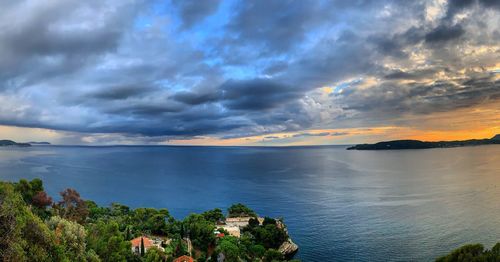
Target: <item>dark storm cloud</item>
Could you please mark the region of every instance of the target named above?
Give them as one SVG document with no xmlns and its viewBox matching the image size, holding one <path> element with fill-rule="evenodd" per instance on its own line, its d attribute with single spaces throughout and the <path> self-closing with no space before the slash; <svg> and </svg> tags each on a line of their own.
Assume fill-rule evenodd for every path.
<svg viewBox="0 0 500 262">
<path fill-rule="evenodd" d="M 234 33 L 234 40 L 236 44 L 246 45 L 247 44 L 253 44 L 270 52 L 285 52 L 296 43 L 302 41 L 307 33 L 311 31 L 319 23 L 324 19 L 330 19 L 334 13 L 329 11 L 325 3 L 321 1 L 294 1 L 258 0 L 243 3 L 237 6 L 236 13 L 227 26 L 229 31 Z"/>
<path fill-rule="evenodd" d="M 219 95 L 214 91 L 205 91 L 200 93 L 188 91 L 182 91 L 173 95 L 172 98 L 177 101 L 190 105 L 196 105 L 208 103 L 218 101 L 219 99 Z"/>
<path fill-rule="evenodd" d="M 456 39 L 464 35 L 465 31 L 462 27 L 463 26 L 456 24 L 458 25 L 451 26 L 447 26 L 441 25 L 436 28 L 430 32 L 426 34 L 425 38 L 426 42 L 430 43 L 437 42 L 442 42 L 451 40 Z"/>
<path fill-rule="evenodd" d="M 220 88 L 222 104 L 229 109 L 238 110 L 265 110 L 270 109 L 299 97 L 300 95 L 299 91 L 290 86 L 288 86 L 266 79 L 252 79 L 254 80 L 238 81 L 231 80 L 223 84 Z"/>
<path fill-rule="evenodd" d="M 109 6 L 97 4 L 97 1 L 61 1 L 37 2 L 19 1 L 18 3 L 8 6 L 3 11 L 3 21 L 0 21 L 2 29 L 0 33 L 0 79 L 7 80 L 17 78 L 16 83 L 28 84 L 51 77 L 72 73 L 95 61 L 95 56 L 114 49 L 118 46 L 120 38 L 126 26 L 131 25 L 130 17 L 134 17 L 136 3 L 117 7 L 113 9 Z M 90 19 L 94 14 L 106 12 L 108 14 L 97 19 Z M 0 85 L 0 87 L 18 87 L 11 82 L 7 85 Z"/>
<path fill-rule="evenodd" d="M 121 100 L 126 99 L 132 97 L 136 97 L 144 95 L 150 93 L 156 89 L 148 86 L 140 86 L 142 85 L 135 86 L 131 86 L 117 86 L 113 87 L 103 88 L 97 91 L 88 94 L 88 98 L 94 98 L 102 100 Z"/>
<path fill-rule="evenodd" d="M 445 81 L 437 81 L 433 83 L 421 85 L 419 84 L 397 84 L 389 82 L 385 82 L 375 87 L 365 90 L 361 90 L 354 88 L 349 92 L 345 92 L 337 95 L 344 104 L 347 110 L 357 110 L 372 115 L 376 115 L 386 117 L 392 117 L 406 113 L 425 114 L 436 112 L 444 112 L 461 108 L 465 108 L 488 101 L 494 101 L 500 92 L 500 81 L 496 80 L 491 75 L 485 77 L 466 79 L 461 80 L 457 82 Z"/>
<path fill-rule="evenodd" d="M 183 28 L 189 28 L 196 24 L 203 21 L 203 19 L 217 11 L 220 1 L 221 0 L 212 0 L 194 1 L 176 0 L 172 0 L 179 10 L 183 23 Z"/>
<path fill-rule="evenodd" d="M 445 19 L 449 19 L 453 18 L 453 16 L 459 12 L 478 4 L 486 8 L 489 8 L 500 9 L 500 2 L 496 0 L 449 0 L 448 3 L 447 15 L 446 15 Z"/>
</svg>

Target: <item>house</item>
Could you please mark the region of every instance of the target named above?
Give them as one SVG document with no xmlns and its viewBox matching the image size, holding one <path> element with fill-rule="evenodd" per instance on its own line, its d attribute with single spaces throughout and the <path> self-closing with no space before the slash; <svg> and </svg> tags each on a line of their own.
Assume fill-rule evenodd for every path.
<svg viewBox="0 0 500 262">
<path fill-rule="evenodd" d="M 224 225 L 222 226 L 218 226 L 218 228 L 222 228 L 223 229 L 229 233 L 229 235 L 234 236 L 239 238 L 241 235 L 240 227 L 236 226 L 232 226 Z"/>
<path fill-rule="evenodd" d="M 156 239 L 154 240 L 149 238 L 145 236 L 141 236 L 133 239 L 129 242 L 131 242 L 131 246 L 132 252 L 136 254 L 140 254 L 141 250 L 141 240 L 143 241 L 144 245 L 144 252 L 147 252 L 148 249 L 152 247 L 153 247 L 157 248 L 164 252 L 164 248 L 161 245 L 161 241 Z"/>
<path fill-rule="evenodd" d="M 194 262 L 194 259 L 192 257 L 185 255 L 182 256 L 177 258 L 172 261 L 174 262 Z"/>
</svg>

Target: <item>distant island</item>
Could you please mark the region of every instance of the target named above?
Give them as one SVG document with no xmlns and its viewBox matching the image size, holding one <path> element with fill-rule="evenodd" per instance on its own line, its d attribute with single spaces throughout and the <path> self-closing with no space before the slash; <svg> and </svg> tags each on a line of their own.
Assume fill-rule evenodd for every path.
<svg viewBox="0 0 500 262">
<path fill-rule="evenodd" d="M 32 142 L 28 142 L 28 144 L 33 145 L 51 145 L 51 143 L 47 142 L 38 142 L 30 141 Z"/>
<path fill-rule="evenodd" d="M 37 142 L 33 141 L 26 143 L 21 143 L 10 140 L 9 140 L 3 139 L 5 140 L 0 140 L 0 147 L 3 146 L 11 146 L 28 147 L 34 145 L 51 145 L 51 143 L 47 142 Z"/>
<path fill-rule="evenodd" d="M 29 143 L 18 143 L 11 140 L 0 140 L 0 146 L 13 146 L 28 147 L 32 145 Z"/>
<path fill-rule="evenodd" d="M 413 149 L 445 148 L 457 147 L 470 146 L 483 145 L 496 144 L 500 144 L 500 134 L 498 134 L 493 137 L 489 139 L 475 139 L 467 140 L 447 141 L 429 142 L 417 140 L 397 140 L 380 142 L 373 144 L 360 144 L 347 148 L 347 150 L 390 150 Z"/>
</svg>

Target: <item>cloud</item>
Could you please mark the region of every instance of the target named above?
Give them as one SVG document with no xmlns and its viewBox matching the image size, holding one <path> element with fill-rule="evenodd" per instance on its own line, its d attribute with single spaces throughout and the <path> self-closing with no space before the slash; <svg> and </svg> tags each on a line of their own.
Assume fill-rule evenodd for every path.
<svg viewBox="0 0 500 262">
<path fill-rule="evenodd" d="M 297 137 L 312 139 L 322 133 L 312 133 L 304 130 L 332 130 L 343 127 L 410 126 L 414 121 L 435 114 L 451 114 L 458 111 L 497 103 L 500 98 L 498 71 L 500 56 L 500 33 L 497 26 L 500 16 L 498 1 L 485 0 L 437 2 L 419 1 L 228 1 L 143 1 L 137 0 L 115 1 L 44 1 L 1 2 L 0 33 L 0 125 L 42 128 L 82 133 L 92 141 L 112 140 L 113 135 L 121 137 L 118 141 L 140 140 L 153 143 L 179 138 L 186 140 L 202 137 L 235 139 L 251 136 L 272 136 L 276 133 L 297 133 Z M 345 135 L 331 132 L 324 137 Z"/>
<path fill-rule="evenodd" d="M 322 132 L 320 133 L 299 133 L 292 136 L 295 138 L 299 137 L 303 137 L 320 136 L 327 136 L 331 134 L 328 132 Z"/>
<path fill-rule="evenodd" d="M 426 34 L 425 38 L 426 42 L 430 43 L 437 42 L 442 42 L 451 40 L 456 39 L 464 35 L 465 31 L 458 23 L 457 25 L 451 26 L 447 26 L 441 25 L 436 28 L 430 32 Z"/>
<path fill-rule="evenodd" d="M 220 0 L 206 0 L 202 1 L 188 0 L 189 1 L 181 0 L 173 0 L 174 5 L 179 9 L 180 15 L 182 19 L 184 28 L 189 28 L 195 25 L 195 24 L 203 21 L 203 19 L 212 14 L 216 11 L 220 3 Z"/>
</svg>

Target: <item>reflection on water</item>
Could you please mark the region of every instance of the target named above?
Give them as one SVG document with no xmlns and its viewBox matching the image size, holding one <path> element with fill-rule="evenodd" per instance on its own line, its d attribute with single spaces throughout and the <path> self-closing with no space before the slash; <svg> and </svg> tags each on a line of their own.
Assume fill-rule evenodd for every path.
<svg viewBox="0 0 500 262">
<path fill-rule="evenodd" d="M 341 147 L 265 148 L 168 147 L 58 147 L 0 148 L 0 179 L 9 180 L 39 177 L 45 181 L 47 191 L 53 196 L 66 187 L 74 187 L 86 198 L 105 204 L 115 201 L 135 207 L 142 206 L 167 207 L 175 217 L 181 218 L 191 212 L 198 212 L 216 207 L 225 208 L 233 202 L 244 202 L 261 214 L 284 217 L 294 239 L 301 247 L 298 257 L 306 261 L 387 261 L 430 260 L 464 243 L 480 242 L 489 247 L 500 240 L 500 145 L 442 149 L 389 151 L 347 151 Z"/>
</svg>

